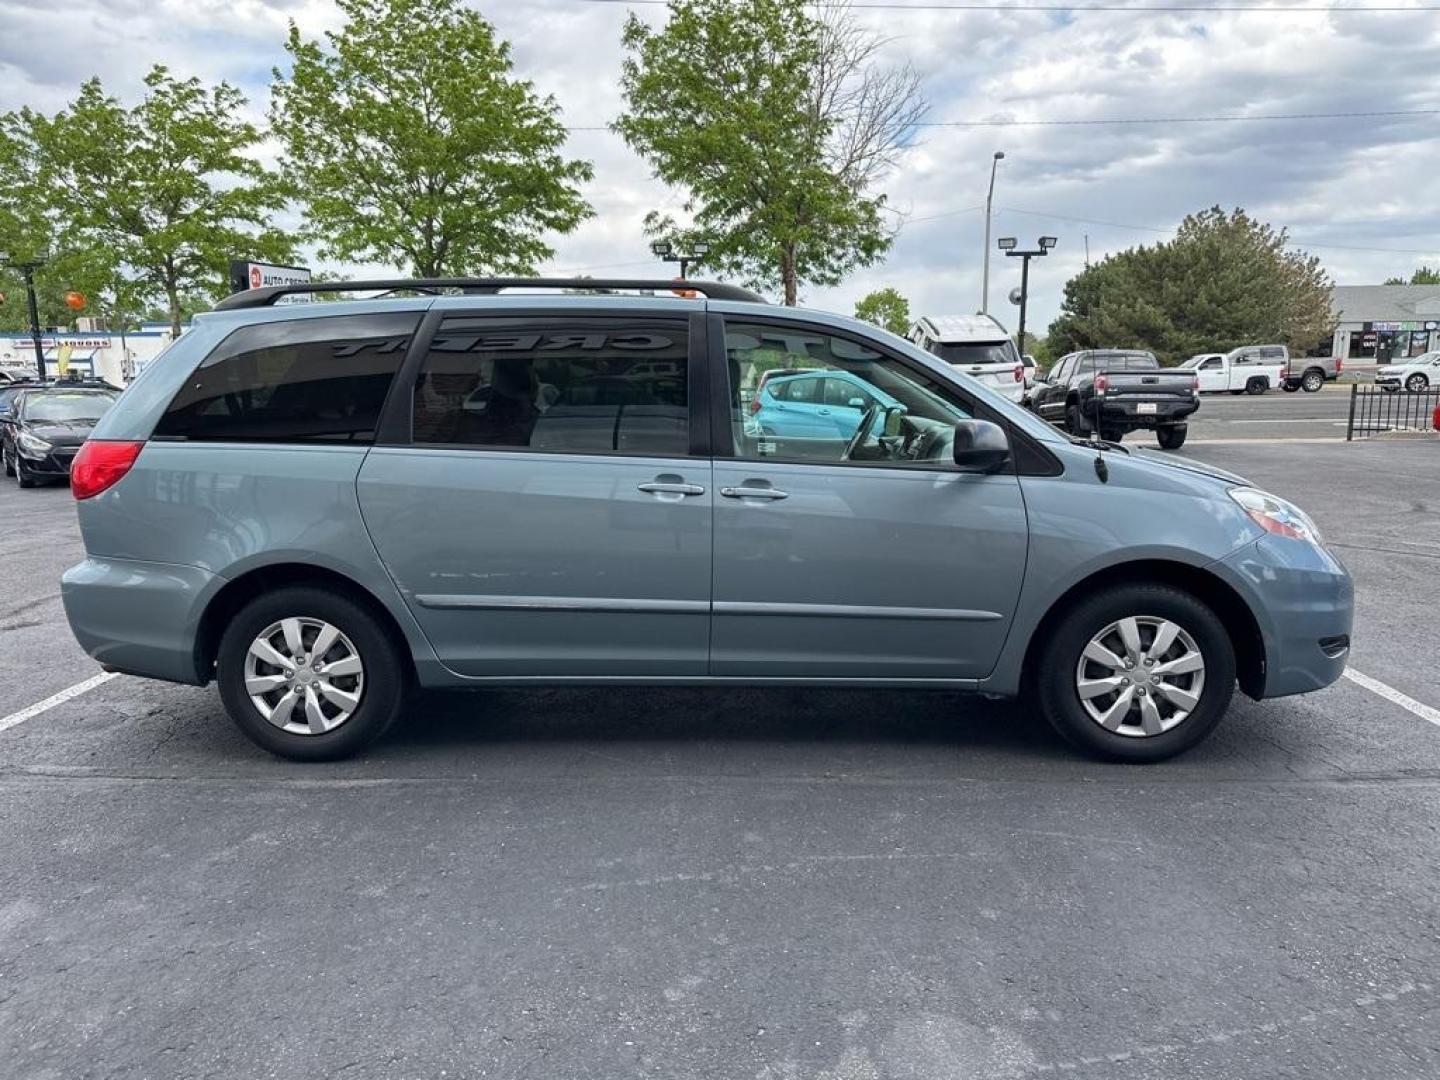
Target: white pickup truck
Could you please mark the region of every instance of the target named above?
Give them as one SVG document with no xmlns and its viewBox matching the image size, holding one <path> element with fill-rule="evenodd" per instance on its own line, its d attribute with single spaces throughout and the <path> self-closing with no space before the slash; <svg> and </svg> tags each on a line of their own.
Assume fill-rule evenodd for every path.
<svg viewBox="0 0 1440 1080">
<path fill-rule="evenodd" d="M 1027 370 L 1018 349 L 1006 330 L 991 315 L 970 316 L 929 316 L 919 319 L 912 327 L 908 336 L 910 340 L 966 374 L 989 386 L 1018 404 L 1025 395 Z"/>
<path fill-rule="evenodd" d="M 1195 372 L 1198 380 L 1198 390 L 1203 393 L 1228 391 L 1233 394 L 1262 394 L 1272 388 L 1280 387 L 1284 381 L 1288 356 L 1288 349 L 1282 345 L 1243 346 L 1226 353 L 1204 353 L 1193 356 L 1178 366 Z"/>
</svg>

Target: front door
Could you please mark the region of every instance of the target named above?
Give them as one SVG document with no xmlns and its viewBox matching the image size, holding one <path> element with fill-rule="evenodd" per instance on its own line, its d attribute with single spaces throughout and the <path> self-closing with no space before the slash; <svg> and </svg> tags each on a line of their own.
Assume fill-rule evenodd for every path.
<svg viewBox="0 0 1440 1080">
<path fill-rule="evenodd" d="M 711 673 L 720 676 L 830 678 L 977 678 L 988 674 L 998 657 L 1019 595 L 1027 551 L 1026 513 L 1015 474 L 961 474 L 952 463 L 951 438 L 956 420 L 976 415 L 977 407 L 959 391 L 861 339 L 776 321 L 730 318 L 724 329 L 731 376 L 729 427 L 735 455 L 714 461 L 715 545 Z M 868 387 L 867 396 L 886 419 L 854 426 L 852 438 L 790 440 L 760 430 L 741 407 L 740 388 L 753 385 L 765 370 L 776 367 L 837 369 Z"/>
<path fill-rule="evenodd" d="M 1225 359 L 1221 357 L 1210 357 L 1201 362 L 1197 370 L 1198 387 L 1201 392 L 1216 392 L 1228 389 L 1228 372 Z"/>
<path fill-rule="evenodd" d="M 711 466 L 707 457 L 691 456 L 690 329 L 684 316 L 616 312 L 520 318 L 457 314 L 441 322 L 413 384 L 413 439 L 372 449 L 359 475 L 359 495 L 364 519 L 383 560 L 443 664 L 467 676 L 703 676 L 707 667 L 711 588 Z"/>
</svg>

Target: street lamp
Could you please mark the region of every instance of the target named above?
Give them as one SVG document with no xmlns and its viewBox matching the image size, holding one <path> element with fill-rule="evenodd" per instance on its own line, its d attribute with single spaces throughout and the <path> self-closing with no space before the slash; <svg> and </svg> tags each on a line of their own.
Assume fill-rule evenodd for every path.
<svg viewBox="0 0 1440 1080">
<path fill-rule="evenodd" d="M 1038 241 L 1038 248 L 1031 250 L 1018 250 L 1016 239 L 1012 237 L 1001 238 L 998 242 L 998 247 L 1006 253 L 1007 257 L 1022 257 L 1022 278 L 1019 297 L 1019 325 L 1017 339 L 1019 350 L 1023 353 L 1025 349 L 1025 326 L 1028 295 L 1028 276 L 1029 262 L 1032 257 L 1044 257 L 1057 244 L 1057 238 L 1052 236 L 1041 236 Z"/>
<path fill-rule="evenodd" d="M 650 248 L 655 257 L 666 262 L 676 262 L 680 265 L 679 279 L 684 280 L 687 276 L 687 271 L 690 263 L 701 259 L 709 253 L 711 246 L 707 240 L 696 240 L 691 243 L 688 252 L 681 254 L 676 252 L 672 244 L 664 239 L 651 242 Z"/>
<path fill-rule="evenodd" d="M 49 252 L 43 250 L 30 259 L 15 259 L 8 252 L 0 251 L 0 265 L 19 271 L 24 279 L 27 293 L 28 312 L 39 381 L 42 385 L 45 380 L 45 366 L 41 341 L 37 300 L 34 283 L 34 271 L 49 262 Z"/>
<path fill-rule="evenodd" d="M 982 297 L 981 314 L 988 314 L 989 263 L 990 259 L 991 214 L 996 173 L 999 161 L 1004 159 L 1005 155 L 1003 151 L 996 151 L 992 158 L 992 168 L 985 207 L 985 220 L 983 250 L 982 289 Z"/>
</svg>

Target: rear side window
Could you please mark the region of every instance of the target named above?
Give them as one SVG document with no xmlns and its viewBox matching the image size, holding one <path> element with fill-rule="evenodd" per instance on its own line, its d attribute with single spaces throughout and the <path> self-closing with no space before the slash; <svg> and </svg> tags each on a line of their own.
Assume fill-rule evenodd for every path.
<svg viewBox="0 0 1440 1080">
<path fill-rule="evenodd" d="M 1285 356 L 1285 350 L 1281 347 L 1271 346 L 1273 347 L 1263 347 L 1259 350 L 1261 358 L 1268 359 L 1283 359 Z"/>
<path fill-rule="evenodd" d="M 157 436 L 209 441 L 320 442 L 367 443 L 373 441 L 383 403 L 417 326 L 419 312 L 344 316 L 260 323 L 234 332 L 205 360 L 176 395 L 155 430 Z"/>
<path fill-rule="evenodd" d="M 680 456 L 688 454 L 688 330 L 683 320 L 618 316 L 544 319 L 456 318 L 443 323 L 429 349 L 414 391 L 414 443 L 585 453 L 615 453 Z"/>
</svg>

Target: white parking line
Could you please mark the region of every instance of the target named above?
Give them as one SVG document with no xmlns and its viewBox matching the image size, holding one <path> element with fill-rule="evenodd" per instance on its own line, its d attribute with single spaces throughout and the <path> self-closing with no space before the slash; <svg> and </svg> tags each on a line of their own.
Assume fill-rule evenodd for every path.
<svg viewBox="0 0 1440 1080">
<path fill-rule="evenodd" d="M 0 719 L 0 733 L 79 696 L 100 685 L 116 677 L 115 673 L 102 672 L 55 694 L 26 708 Z"/>
<path fill-rule="evenodd" d="M 1440 726 L 1440 710 L 1424 704 L 1385 683 L 1352 669 L 1347 668 L 1344 672 L 1345 677 L 1360 686 L 1382 697 L 1434 725 Z"/>
</svg>

